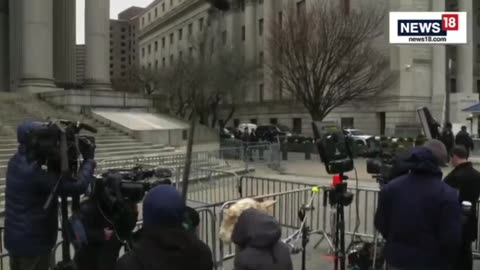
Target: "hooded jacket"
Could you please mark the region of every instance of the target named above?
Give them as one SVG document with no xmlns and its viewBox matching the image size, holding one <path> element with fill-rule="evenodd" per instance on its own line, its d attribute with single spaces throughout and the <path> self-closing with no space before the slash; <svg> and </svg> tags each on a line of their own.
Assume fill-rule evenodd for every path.
<svg viewBox="0 0 480 270">
<path fill-rule="evenodd" d="M 399 177 L 383 187 L 380 193 L 377 211 L 375 217 L 375 226 L 387 241 L 385 250 L 387 263 L 394 267 L 408 269 L 434 269 L 438 270 L 449 269 L 456 257 L 461 241 L 462 214 L 456 191 L 441 181 L 442 173 L 432 152 L 426 148 L 420 147 L 414 150 L 408 160 L 412 165 L 409 173 Z"/>
<path fill-rule="evenodd" d="M 180 227 L 169 227 L 145 228 L 142 230 L 139 242 L 134 246 L 133 250 L 123 256 L 117 263 L 116 270 L 213 270 L 213 265 L 212 254 L 207 245 L 202 242 L 192 233 L 179 226 Z"/>
<path fill-rule="evenodd" d="M 234 261 L 234 270 L 293 270 L 293 268 L 290 251 L 287 245 L 280 241 L 281 233 L 281 228 L 277 221 L 272 217 L 252 208 L 245 211 L 241 214 L 235 227 L 232 234 L 232 241 L 239 247 L 239 251 L 236 255 Z"/>
<path fill-rule="evenodd" d="M 9 161 L 6 176 L 5 234 L 4 242 L 9 254 L 13 256 L 39 256 L 49 254 L 56 242 L 58 231 L 58 201 L 53 199 L 49 208 L 45 210 L 43 208 L 59 177 L 44 170 L 39 163 L 27 161 L 25 145 L 28 133 L 42 127 L 40 123 L 34 122 L 26 122 L 17 128 L 17 137 L 19 144 L 18 150 Z M 77 195 L 84 193 L 89 184 L 93 179 L 95 164 L 94 160 L 86 160 L 79 170 L 78 179 L 63 179 L 58 189 L 57 195 Z"/>
</svg>

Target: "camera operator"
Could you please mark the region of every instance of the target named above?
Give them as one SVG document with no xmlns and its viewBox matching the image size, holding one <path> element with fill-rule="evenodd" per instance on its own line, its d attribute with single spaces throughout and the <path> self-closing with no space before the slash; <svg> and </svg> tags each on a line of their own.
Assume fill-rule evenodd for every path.
<svg viewBox="0 0 480 270">
<path fill-rule="evenodd" d="M 472 251 L 472 242 L 476 240 L 478 231 L 477 224 L 478 220 L 477 213 L 477 204 L 480 194 L 480 172 L 474 169 L 471 162 L 468 161 L 468 151 L 462 146 L 456 146 L 452 149 L 451 156 L 451 164 L 455 167 L 451 173 L 446 176 L 444 182 L 459 191 L 459 199 L 460 203 L 465 202 L 471 202 L 472 207 L 466 215 L 468 217 L 464 226 L 461 251 L 461 255 L 455 266 L 455 269 L 460 270 L 471 270 L 473 266 Z"/>
<path fill-rule="evenodd" d="M 375 215 L 375 226 L 386 240 L 385 258 L 390 269 L 415 270 L 451 270 L 460 247 L 462 223 L 462 212 L 455 190 L 441 181 L 442 172 L 439 166 L 446 161 L 446 150 L 444 144 L 438 141 L 432 141 L 423 147 L 415 148 L 407 160 L 412 165 L 407 173 L 384 185 L 380 193 L 377 211 Z"/>
<path fill-rule="evenodd" d="M 49 262 L 52 249 L 56 243 L 58 231 L 58 200 L 53 200 L 49 207 L 46 211 L 43 207 L 59 179 L 59 175 L 50 171 L 46 171 L 42 162 L 27 159 L 27 138 L 30 133 L 43 128 L 41 123 L 28 121 L 20 125 L 17 129 L 18 150 L 13 157 L 9 160 L 6 177 L 5 236 L 4 243 L 10 255 L 10 270 L 49 270 Z M 57 195 L 73 196 L 83 194 L 90 183 L 94 179 L 93 175 L 96 164 L 93 159 L 95 147 L 91 145 L 88 149 L 84 149 L 82 153 L 84 161 L 79 171 L 77 179 L 62 179 L 57 190 Z"/>
</svg>

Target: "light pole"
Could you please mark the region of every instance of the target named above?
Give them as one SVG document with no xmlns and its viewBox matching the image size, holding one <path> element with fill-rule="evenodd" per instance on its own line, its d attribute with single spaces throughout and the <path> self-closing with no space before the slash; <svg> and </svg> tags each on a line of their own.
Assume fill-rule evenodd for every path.
<svg viewBox="0 0 480 270">
<path fill-rule="evenodd" d="M 451 80 L 452 68 L 452 60 L 449 56 L 448 47 L 446 49 L 447 58 L 446 56 L 447 64 L 446 75 L 445 102 L 445 121 L 444 126 L 445 126 L 447 125 L 445 124 L 450 122 L 450 96 L 452 84 Z"/>
</svg>

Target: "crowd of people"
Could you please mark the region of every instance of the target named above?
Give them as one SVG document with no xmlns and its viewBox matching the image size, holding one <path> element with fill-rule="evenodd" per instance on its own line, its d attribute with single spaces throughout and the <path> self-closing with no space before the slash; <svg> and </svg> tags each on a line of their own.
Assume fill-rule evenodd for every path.
<svg viewBox="0 0 480 270">
<path fill-rule="evenodd" d="M 477 205 L 480 194 L 480 174 L 468 159 L 474 147 L 473 142 L 465 127 L 454 137 L 451 124 L 447 124 L 439 140 L 431 140 L 409 152 L 395 165 L 401 168 L 395 178 L 381 188 L 374 224 L 386 241 L 385 255 L 389 269 L 398 270 L 472 270 L 473 266 L 472 251 L 472 243 L 477 239 L 478 227 Z M 449 161 L 454 169 L 444 178 L 441 170 Z"/>
</svg>

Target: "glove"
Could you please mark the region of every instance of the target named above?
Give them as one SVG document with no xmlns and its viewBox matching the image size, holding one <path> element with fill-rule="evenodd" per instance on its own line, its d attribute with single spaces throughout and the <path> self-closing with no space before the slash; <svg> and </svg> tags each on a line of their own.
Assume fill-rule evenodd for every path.
<svg viewBox="0 0 480 270">
<path fill-rule="evenodd" d="M 79 146 L 81 154 L 83 158 L 83 160 L 92 160 L 94 159 L 96 146 L 94 140 L 95 139 L 90 139 L 86 137 L 82 137 L 84 138 L 80 138 L 79 142 Z"/>
</svg>

